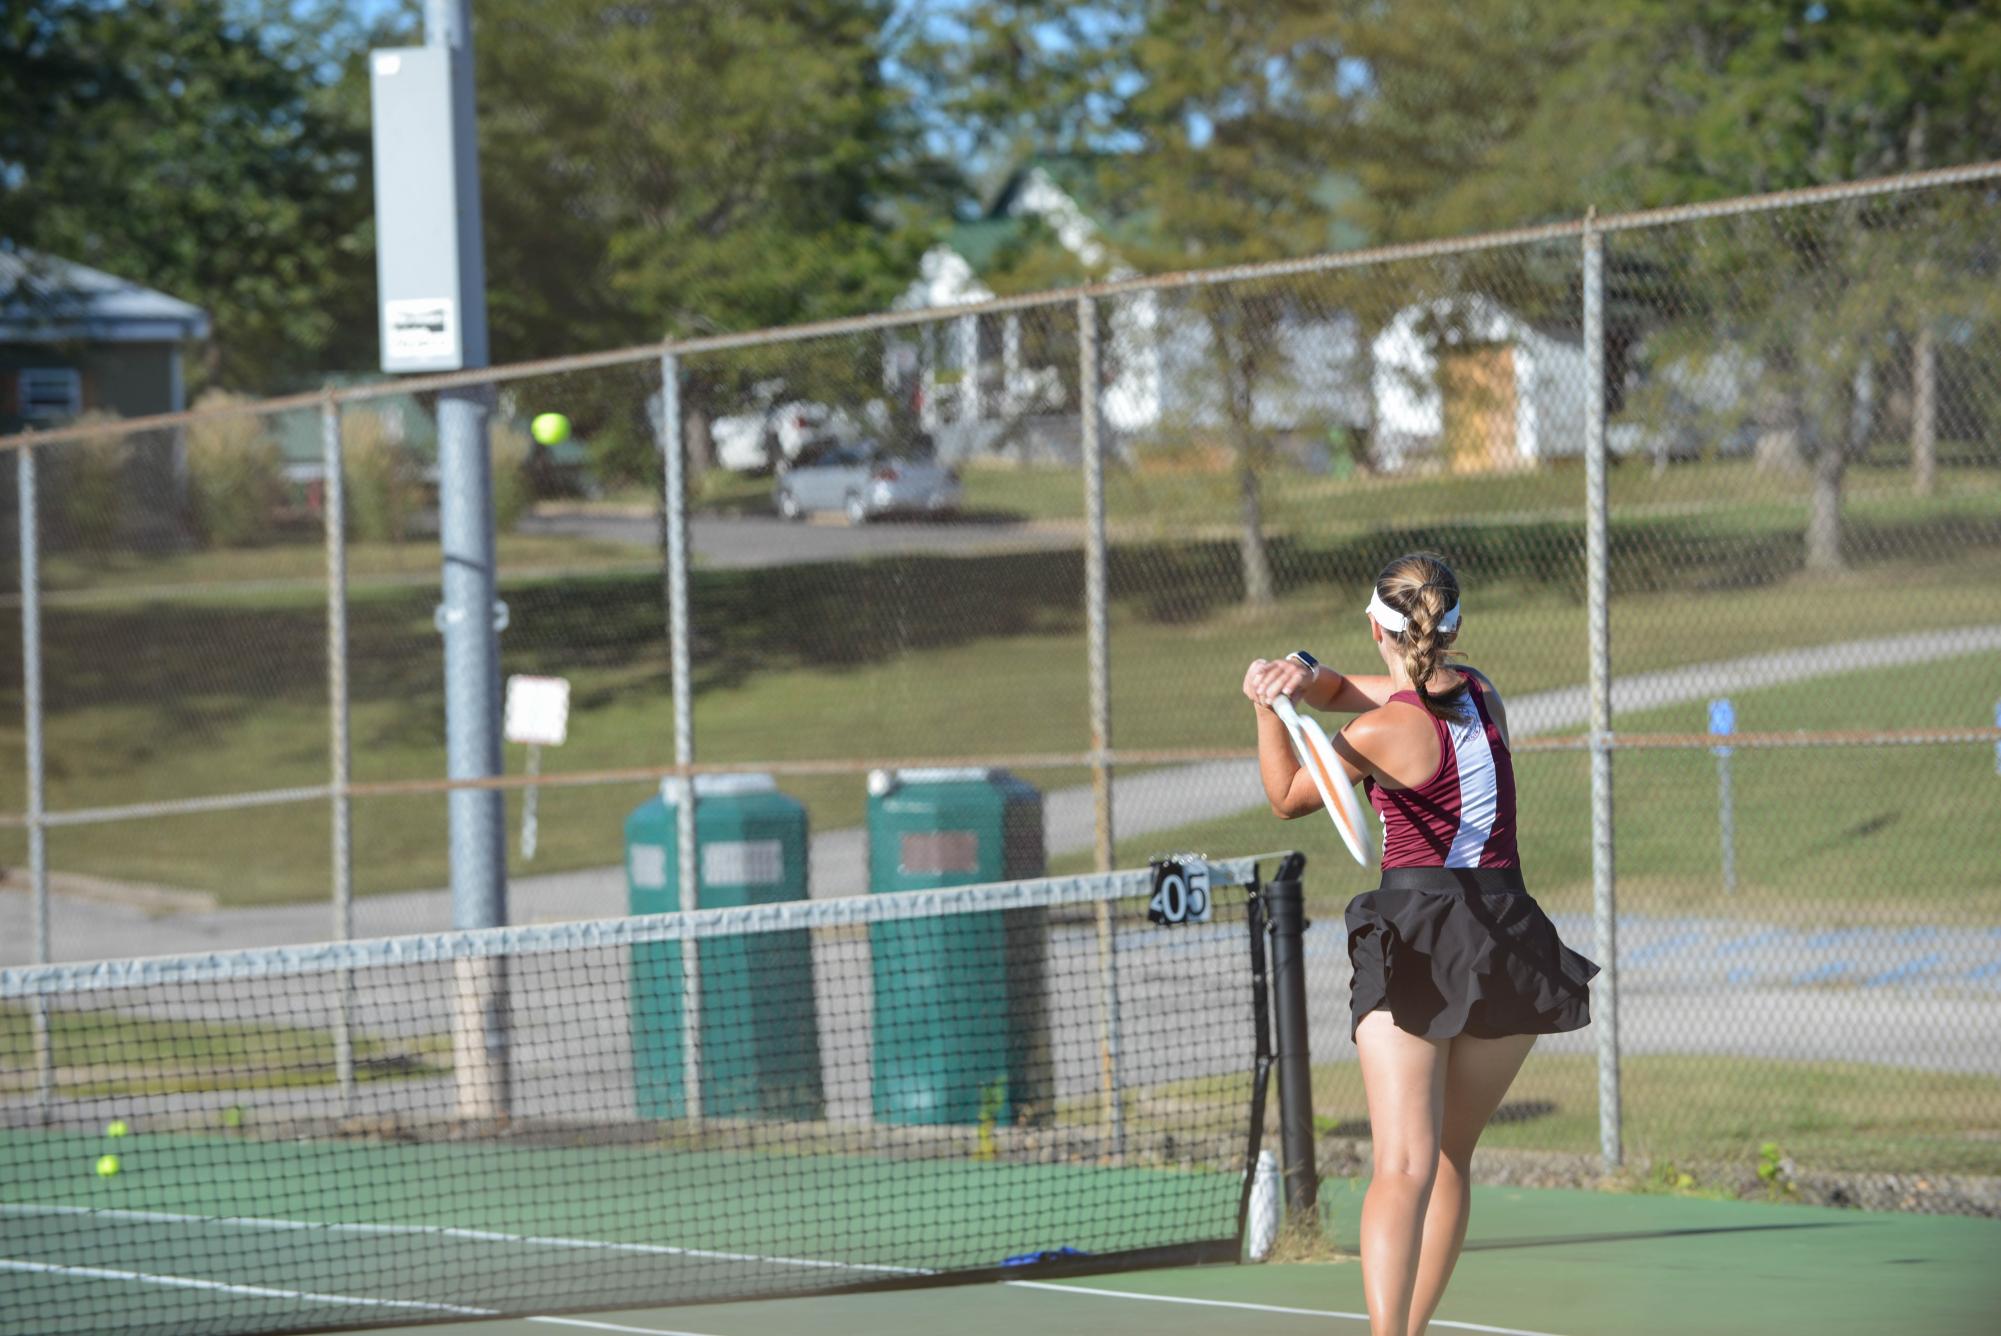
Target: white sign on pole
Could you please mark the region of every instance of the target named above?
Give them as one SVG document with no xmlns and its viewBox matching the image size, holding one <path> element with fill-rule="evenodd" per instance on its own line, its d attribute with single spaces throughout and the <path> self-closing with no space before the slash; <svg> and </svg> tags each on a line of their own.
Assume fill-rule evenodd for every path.
<svg viewBox="0 0 2001 1336">
<path fill-rule="evenodd" d="M 383 301 L 383 355 L 385 361 L 427 361 L 457 357 L 459 345 L 455 303 L 451 298 L 394 299 Z"/>
<path fill-rule="evenodd" d="M 370 72 L 379 328 L 382 370 L 394 373 L 441 371 L 485 364 L 486 355 L 477 241 L 460 237 L 462 212 L 460 135 L 471 135 L 472 125 L 458 126 L 454 110 L 454 62 L 462 57 L 443 44 L 372 52 Z"/>
<path fill-rule="evenodd" d="M 508 742 L 540 746 L 557 746 L 565 742 L 571 685 L 563 678 L 522 675 L 513 675 L 508 678 L 504 716 L 504 735 Z"/>
</svg>

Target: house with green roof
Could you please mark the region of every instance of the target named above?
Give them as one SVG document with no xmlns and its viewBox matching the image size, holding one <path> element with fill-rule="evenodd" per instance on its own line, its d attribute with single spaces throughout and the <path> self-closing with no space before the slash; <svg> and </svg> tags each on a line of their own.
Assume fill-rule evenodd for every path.
<svg viewBox="0 0 2001 1336">
<path fill-rule="evenodd" d="M 891 348 L 887 380 L 893 385 L 916 380 L 922 423 L 950 458 L 1029 442 L 1034 453 L 1073 458 L 1077 401 L 1072 340 L 1030 337 L 1035 325 L 1050 325 L 1050 313 L 1031 311 L 970 314 L 921 328 L 918 341 Z M 897 303 L 901 309 L 949 309 L 992 301 L 997 294 L 981 273 L 1014 266 L 1030 247 L 1056 244 L 1082 273 L 1111 281 L 1138 276 L 1120 254 L 1121 229 L 1137 228 L 1141 220 L 1107 221 L 1092 166 L 1085 160 L 1061 159 L 1029 165 L 1010 175 L 979 218 L 962 222 L 921 258 L 919 274 Z M 1217 378 L 1212 328 L 1183 290 L 1148 290 L 1107 301 L 1102 309 L 1105 380 L 1101 395 L 1103 417 L 1121 451 L 1150 438 L 1202 435 L 1226 425 L 1225 400 Z M 1369 348 L 1351 314 L 1301 303 L 1278 313 L 1273 355 L 1252 396 L 1252 422 L 1261 430 L 1325 439 L 1328 430 L 1366 425 L 1373 411 Z M 1330 186 L 1330 215 L 1341 202 Z"/>
</svg>

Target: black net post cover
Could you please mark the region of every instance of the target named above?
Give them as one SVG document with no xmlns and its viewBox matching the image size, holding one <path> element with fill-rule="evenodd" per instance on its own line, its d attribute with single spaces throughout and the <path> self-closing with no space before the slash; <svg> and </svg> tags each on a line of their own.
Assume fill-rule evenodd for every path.
<svg viewBox="0 0 2001 1336">
<path fill-rule="evenodd" d="M 1247 895 L 1261 860 L 1216 861 L 1208 922 L 1149 922 L 1149 870 L 808 902 L 194 956 L 0 970 L 0 1334 L 300 1331 L 743 1298 L 1239 1258 L 1243 1191 L 1261 1120 L 1252 1116 L 1265 1068 Z M 951 983 L 925 998 L 882 983 L 902 958 Z M 953 1037 L 918 1054 L 910 1032 Z"/>
</svg>

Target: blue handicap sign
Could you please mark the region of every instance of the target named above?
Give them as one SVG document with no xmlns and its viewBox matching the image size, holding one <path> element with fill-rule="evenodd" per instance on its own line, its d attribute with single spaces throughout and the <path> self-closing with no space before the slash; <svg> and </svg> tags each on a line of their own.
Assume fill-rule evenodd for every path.
<svg viewBox="0 0 2001 1336">
<path fill-rule="evenodd" d="M 1728 698 L 1719 698 L 1710 701 L 1708 711 L 1708 732 L 1713 735 L 1732 735 L 1736 730 L 1734 706 Z M 1732 749 L 1728 747 L 1718 747 L 1713 749 L 1718 756 L 1728 755 Z"/>
</svg>

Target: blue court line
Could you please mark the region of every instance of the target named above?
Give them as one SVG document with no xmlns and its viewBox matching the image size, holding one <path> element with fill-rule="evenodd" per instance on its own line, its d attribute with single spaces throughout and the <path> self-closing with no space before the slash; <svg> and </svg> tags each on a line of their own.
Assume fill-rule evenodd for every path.
<svg viewBox="0 0 2001 1336">
<path fill-rule="evenodd" d="M 2001 975 L 2001 960 L 1994 960 L 1966 971 L 1965 977 L 1971 979 L 1982 979 Z"/>
<path fill-rule="evenodd" d="M 1629 967 L 1638 966 L 1660 956 L 1671 953 L 1706 939 L 1706 933 L 1699 931 L 1687 931 L 1660 941 L 1655 942 L 1624 954 L 1623 964 Z"/>
<path fill-rule="evenodd" d="M 1838 960 L 1829 962 L 1797 976 L 1791 981 L 1795 984 L 1808 984 L 1835 977 L 1850 971 L 1854 968 L 1852 962 Z"/>
<path fill-rule="evenodd" d="M 1931 940 L 1940 935 L 1941 930 L 1938 926 L 1920 925 L 1909 928 L 1894 940 L 1899 944 L 1914 944 L 1918 942 Z"/>
<path fill-rule="evenodd" d="M 1787 935 L 1785 931 L 1777 929 L 1768 929 L 1719 946 L 1716 952 L 1717 956 L 1725 956 L 1752 949 L 1770 942 L 1781 940 Z"/>
<path fill-rule="evenodd" d="M 1811 949 L 1822 949 L 1872 933 L 1875 929 L 1864 927 L 1825 931 L 1806 938 L 1805 945 Z"/>
<path fill-rule="evenodd" d="M 1916 959 L 1874 975 L 1864 981 L 1864 986 L 1875 987 L 1897 982 L 1925 972 L 1942 963 L 1943 957 L 1937 953 L 1929 953 Z"/>
</svg>

